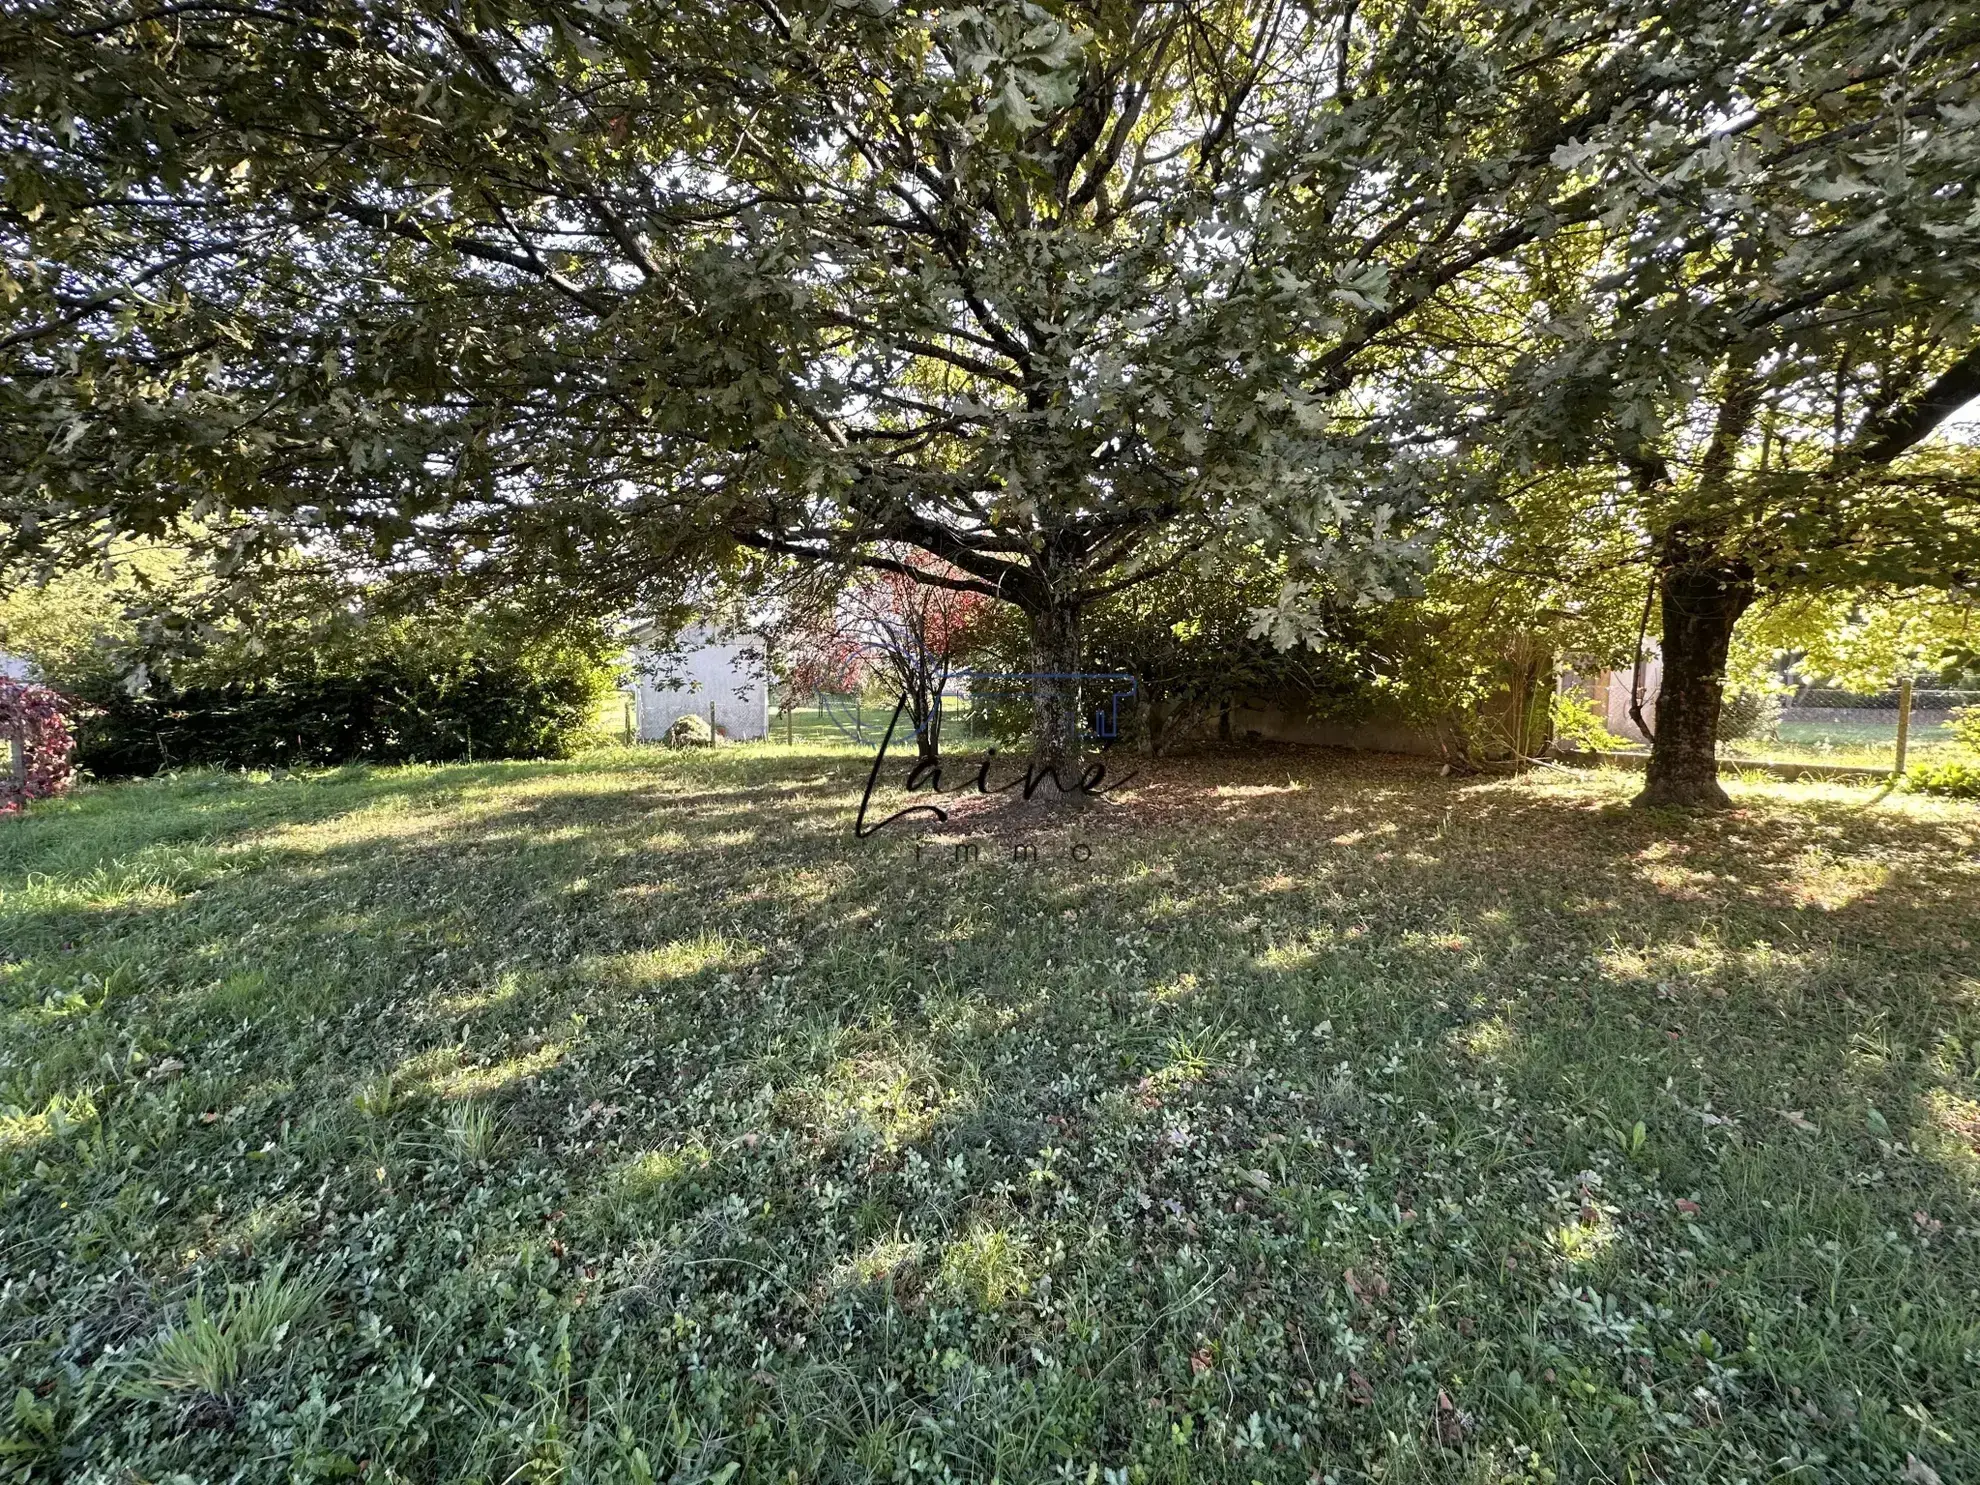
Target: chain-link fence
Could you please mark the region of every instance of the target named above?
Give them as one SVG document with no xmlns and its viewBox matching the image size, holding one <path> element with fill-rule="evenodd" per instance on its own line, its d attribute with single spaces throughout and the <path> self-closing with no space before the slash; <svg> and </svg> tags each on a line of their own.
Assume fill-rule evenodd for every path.
<svg viewBox="0 0 1980 1485">
<path fill-rule="evenodd" d="M 1980 689 L 1951 689 L 1896 685 L 1875 692 L 1806 687 L 1776 698 L 1728 697 L 1725 751 L 1739 757 L 1830 762 L 1884 768 L 1897 767 L 1901 732 L 1906 762 L 1923 761 L 1958 748 L 1950 722 L 1964 708 L 1980 708 Z"/>
</svg>

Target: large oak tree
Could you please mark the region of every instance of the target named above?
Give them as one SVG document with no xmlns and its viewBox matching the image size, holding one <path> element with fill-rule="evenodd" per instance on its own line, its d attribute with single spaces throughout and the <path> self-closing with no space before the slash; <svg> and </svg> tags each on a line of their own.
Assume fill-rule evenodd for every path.
<svg viewBox="0 0 1980 1485">
<path fill-rule="evenodd" d="M 1720 178 L 1757 97 L 1811 110 L 1891 53 L 1949 55 L 1926 6 L 1900 12 L 1726 5 L 1240 4 L 1222 0 L 997 0 L 974 6 L 713 0 L 694 6 L 536 1 L 66 0 L 12 8 L 0 22 L 8 175 L 0 513 L 15 560 L 69 557 L 121 534 L 197 533 L 247 575 L 257 554 L 294 546 L 389 574 L 441 574 L 628 603 L 733 550 L 887 566 L 902 542 L 940 559 L 913 569 L 1020 606 L 1045 678 L 1078 669 L 1082 613 L 1097 600 L 1231 539 L 1275 541 L 1336 588 L 1378 586 L 1469 407 L 1448 388 L 1501 375 L 1514 358 L 1467 338 L 1469 307 L 1531 281 L 1588 232 L 1632 275 L 1657 258 L 1633 247 L 1771 208 L 1765 192 L 1704 211 L 1696 184 Z M 1078 749 L 1077 697 L 1048 678 L 1036 685 L 1036 746 L 1049 763 Z M 1793 140 L 1759 147 L 1761 173 L 1794 169 Z M 1585 411 L 1563 398 L 1544 417 L 1576 425 Z"/>
</svg>

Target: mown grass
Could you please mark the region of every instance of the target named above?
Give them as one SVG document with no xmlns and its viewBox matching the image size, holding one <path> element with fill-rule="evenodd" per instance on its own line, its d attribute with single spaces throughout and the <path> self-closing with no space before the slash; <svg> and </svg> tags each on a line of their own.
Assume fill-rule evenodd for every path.
<svg viewBox="0 0 1980 1485">
<path fill-rule="evenodd" d="M 1424 766 L 1289 751 L 1161 765 L 1113 805 L 1043 812 L 1006 797 L 919 836 L 904 823 L 857 843 L 848 826 L 867 758 L 805 741 L 690 752 L 598 751 L 568 763 L 345 771 L 284 781 L 196 776 L 91 790 L 0 827 L 0 1468 L 43 1479 L 750 1480 L 1931 1480 L 1979 1479 L 1980 809 L 1836 788 L 1736 783 L 1737 814 L 1706 820 L 1629 811 L 1633 778 L 1546 772 L 1515 780 L 1442 780 Z"/>
</svg>

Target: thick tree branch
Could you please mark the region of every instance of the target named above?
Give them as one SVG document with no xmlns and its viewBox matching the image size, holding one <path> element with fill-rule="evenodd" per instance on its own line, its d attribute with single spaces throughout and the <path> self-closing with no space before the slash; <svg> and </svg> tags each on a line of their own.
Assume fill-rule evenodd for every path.
<svg viewBox="0 0 1980 1485">
<path fill-rule="evenodd" d="M 1980 344 L 1976 344 L 1913 398 L 1868 421 L 1836 463 L 1853 469 L 1889 463 L 1929 436 L 1947 419 L 1980 396 Z"/>
</svg>

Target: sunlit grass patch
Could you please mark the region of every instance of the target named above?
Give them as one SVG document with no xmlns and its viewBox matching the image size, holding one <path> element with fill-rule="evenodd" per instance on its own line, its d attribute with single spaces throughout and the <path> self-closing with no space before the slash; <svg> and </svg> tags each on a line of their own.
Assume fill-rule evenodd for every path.
<svg viewBox="0 0 1980 1485">
<path fill-rule="evenodd" d="M 1677 982 L 1709 983 L 1725 973 L 1736 961 L 1738 955 L 1709 933 L 1680 940 L 1666 940 L 1645 946 L 1607 948 L 1599 955 L 1597 963 L 1606 974 L 1619 980 L 1656 982 L 1666 987 Z"/>
<path fill-rule="evenodd" d="M 505 972 L 486 990 L 463 992 L 445 997 L 439 1004 L 450 1016 L 467 1017 L 493 1010 L 514 1002 L 524 992 L 524 982 L 521 976 L 513 972 Z"/>
<path fill-rule="evenodd" d="M 1923 1102 L 1923 1138 L 1936 1157 L 1944 1161 L 1971 1186 L 1980 1187 L 1980 1096 L 1968 1096 L 1937 1087 L 1927 1093 Z"/>
<path fill-rule="evenodd" d="M 861 1285 L 890 1284 L 913 1278 L 923 1264 L 927 1244 L 893 1235 L 877 1239 L 837 1267 L 828 1279 L 828 1289 L 842 1289 Z"/>
<path fill-rule="evenodd" d="M 1606 1256 L 1616 1245 L 1619 1235 L 1616 1225 L 1607 1213 L 1588 1209 L 1570 1220 L 1556 1225 L 1547 1234 L 1548 1243 L 1571 1270 L 1583 1268 Z"/>
<path fill-rule="evenodd" d="M 827 1126 L 840 1134 L 864 1131 L 877 1139 L 883 1148 L 894 1149 L 924 1136 L 953 1103 L 957 1095 L 941 1086 L 930 1058 L 907 1051 L 872 1050 L 841 1060 L 829 1070 L 820 1089 Z"/>
<path fill-rule="evenodd" d="M 1778 879 L 1779 890 L 1794 904 L 1833 912 L 1884 887 L 1891 879 L 1891 868 L 1883 862 L 1837 857 L 1830 849 L 1814 845 L 1792 860 Z"/>
<path fill-rule="evenodd" d="M 1277 972 L 1288 972 L 1297 970 L 1314 962 L 1320 956 L 1320 947 L 1308 942 L 1285 942 L 1271 944 L 1257 955 L 1257 963 L 1261 969 Z"/>
<path fill-rule="evenodd" d="M 1305 785 L 1295 780 L 1289 780 L 1284 785 L 1247 784 L 1243 785 L 1217 785 L 1214 791 L 1217 798 L 1224 799 L 1253 799 L 1304 792 Z"/>
<path fill-rule="evenodd" d="M 1679 861 L 1663 860 L 1646 863 L 1641 869 L 1642 878 L 1666 896 L 1680 900 L 1694 902 L 1710 900 L 1725 880 L 1720 873 L 1712 869 L 1689 865 Z"/>
<path fill-rule="evenodd" d="M 1514 1051 L 1520 1039 L 1518 1031 L 1502 1016 L 1495 1015 L 1481 1022 L 1457 1029 L 1453 1034 L 1457 1046 L 1469 1057 L 1483 1061 L 1502 1060 Z"/>
<path fill-rule="evenodd" d="M 44 1140 L 58 1140 L 85 1129 L 99 1121 L 100 1113 L 96 1091 L 85 1090 L 69 1093 L 54 1093 L 39 1110 L 30 1111 L 17 1105 L 0 1105 L 0 1154 L 25 1152 Z"/>
<path fill-rule="evenodd" d="M 644 1151 L 624 1161 L 609 1172 L 607 1180 L 616 1191 L 633 1198 L 647 1198 L 690 1176 L 705 1170 L 712 1162 L 714 1154 L 704 1145 L 696 1144 L 677 1148 Z"/>
<path fill-rule="evenodd" d="M 713 971 L 729 972 L 749 967 L 761 958 L 761 948 L 721 934 L 704 930 L 689 938 L 674 940 L 662 946 L 616 956 L 600 964 L 600 975 L 609 982 L 638 989 L 651 987 Z"/>
<path fill-rule="evenodd" d="M 642 835 L 638 842 L 641 849 L 661 854 L 670 854 L 690 849 L 693 839 L 688 833 L 676 829 L 664 828 Z"/>
<path fill-rule="evenodd" d="M 549 1042 L 531 1051 L 486 1061 L 463 1061 L 450 1050 L 444 1060 L 416 1059 L 398 1070 L 408 1087 L 433 1098 L 452 1100 L 485 1098 L 503 1092 L 531 1078 L 539 1077 L 560 1063 L 569 1051 L 568 1043 Z"/>
<path fill-rule="evenodd" d="M 203 844 L 150 846 L 74 874 L 51 874 L 30 871 L 0 890 L 0 912 L 15 914 L 115 909 L 129 910 L 165 906 L 224 873 L 248 865 L 242 854 Z"/>
<path fill-rule="evenodd" d="M 1159 980 L 1149 983 L 1142 993 L 1152 1005 L 1175 1005 L 1187 1002 L 1204 988 L 1200 978 L 1192 971 L 1186 971 L 1171 978 Z"/>
<path fill-rule="evenodd" d="M 938 1271 L 941 1283 L 979 1309 L 997 1310 L 1026 1292 L 1030 1286 L 1032 1257 L 1027 1239 L 1002 1227 L 989 1226 L 977 1228 L 946 1245 L 941 1252 Z"/>
</svg>

